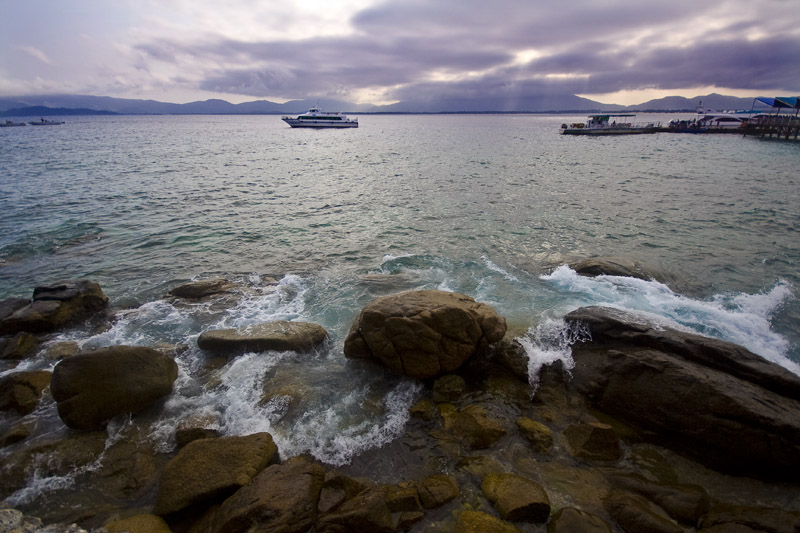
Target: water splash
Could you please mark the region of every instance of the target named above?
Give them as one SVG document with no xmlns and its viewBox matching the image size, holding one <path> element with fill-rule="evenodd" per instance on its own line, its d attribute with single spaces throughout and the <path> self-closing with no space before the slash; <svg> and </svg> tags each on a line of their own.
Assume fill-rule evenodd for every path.
<svg viewBox="0 0 800 533">
<path fill-rule="evenodd" d="M 581 276 L 567 266 L 561 266 L 552 273 L 540 277 L 555 286 L 558 290 L 571 296 L 567 311 L 583 306 L 596 305 L 606 306 L 645 314 L 651 323 L 658 326 L 688 331 L 738 344 L 774 363 L 778 364 L 800 375 L 800 366 L 789 358 L 790 344 L 786 338 L 771 329 L 771 318 L 786 302 L 794 297 L 791 286 L 788 282 L 780 281 L 770 290 L 754 294 L 738 293 L 717 294 L 706 300 L 694 299 L 674 292 L 663 283 L 618 276 L 605 276 L 589 277 Z"/>
<path fill-rule="evenodd" d="M 565 320 L 550 318 L 528 330 L 525 335 L 516 339 L 524 349 L 528 359 L 528 378 L 534 394 L 538 387 L 541 369 L 545 366 L 560 361 L 568 373 L 574 368 L 574 361 L 572 357 L 571 348 L 575 343 L 587 340 L 591 337 L 587 330 L 580 326 L 569 326 Z"/>
</svg>

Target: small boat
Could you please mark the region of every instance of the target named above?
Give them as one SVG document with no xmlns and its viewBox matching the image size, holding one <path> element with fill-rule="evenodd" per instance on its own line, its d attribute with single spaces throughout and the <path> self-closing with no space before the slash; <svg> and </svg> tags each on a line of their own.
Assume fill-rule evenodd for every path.
<svg viewBox="0 0 800 533">
<path fill-rule="evenodd" d="M 8 120 L 7 119 L 4 123 L 0 123 L 0 127 L 14 127 L 25 126 L 25 122 L 15 122 Z"/>
<path fill-rule="evenodd" d="M 288 124 L 293 128 L 299 127 L 322 128 L 358 128 L 358 118 L 349 119 L 346 115 L 339 113 L 325 112 L 318 106 L 313 106 L 308 112 L 296 117 L 283 116 L 282 120 Z"/>
<path fill-rule="evenodd" d="M 36 126 L 53 125 L 60 125 L 66 123 L 62 121 L 45 120 L 47 119 L 41 118 L 39 120 L 35 121 L 30 121 L 29 124 L 32 125 Z"/>
<path fill-rule="evenodd" d="M 573 123 L 570 125 L 562 124 L 562 134 L 567 135 L 616 135 L 631 134 L 654 133 L 658 131 L 660 127 L 660 123 L 636 123 L 629 119 L 636 116 L 633 114 L 594 114 L 589 116 L 587 123 Z"/>
</svg>

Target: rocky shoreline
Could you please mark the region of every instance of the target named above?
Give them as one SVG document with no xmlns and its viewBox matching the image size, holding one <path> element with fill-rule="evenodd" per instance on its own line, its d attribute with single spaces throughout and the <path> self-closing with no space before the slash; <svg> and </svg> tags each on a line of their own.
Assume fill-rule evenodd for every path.
<svg viewBox="0 0 800 533">
<path fill-rule="evenodd" d="M 574 369 L 553 365 L 543 368 L 532 396 L 525 350 L 493 309 L 464 295 L 435 291 L 415 291 L 384 296 L 367 305 L 353 324 L 343 350 L 355 365 L 377 365 L 420 381 L 424 387 L 401 436 L 384 447 L 362 453 L 348 465 L 333 469 L 309 456 L 283 457 L 269 432 L 233 437 L 218 434 L 213 416 L 191 418 L 172 429 L 179 449 L 168 452 L 143 445 L 137 420 L 158 415 L 179 373 L 173 358 L 182 346 L 110 347 L 81 353 L 73 343 L 43 343 L 49 336 L 76 322 L 91 321 L 100 327 L 110 319 L 106 298 L 96 282 L 75 281 L 35 289 L 32 299 L 0 300 L 0 351 L 6 372 L 0 380 L 0 454 L 0 497 L 5 499 L 26 486 L 36 470 L 55 476 L 79 470 L 73 497 L 56 510 L 23 506 L 0 508 L 0 531 L 270 532 L 448 532 L 520 531 L 539 532 L 800 532 L 800 377 L 734 344 L 654 326 L 638 316 L 604 308 L 581 308 L 565 317 L 579 340 L 573 347 Z M 197 345 L 217 357 L 257 350 L 312 351 L 328 342 L 327 333 L 315 323 L 273 322 L 255 327 L 204 332 Z M 196 301 L 233 291 L 232 283 L 215 278 L 174 288 L 172 298 Z M 44 410 L 60 420 L 63 430 L 33 440 L 36 423 L 30 414 Z M 13 369 L 31 358 L 44 356 L 57 362 L 52 370 Z M 647 275 L 640 266 L 621 265 L 617 260 L 605 268 L 626 268 L 624 275 Z M 123 424 L 113 441 L 104 426 Z M 596 276 L 604 267 L 593 263 L 584 273 Z M 83 492 L 103 495 L 87 502 Z"/>
</svg>

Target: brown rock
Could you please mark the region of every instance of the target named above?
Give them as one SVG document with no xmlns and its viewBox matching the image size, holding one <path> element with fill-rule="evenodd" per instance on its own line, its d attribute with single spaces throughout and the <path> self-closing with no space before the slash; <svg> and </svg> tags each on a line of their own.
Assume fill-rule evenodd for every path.
<svg viewBox="0 0 800 533">
<path fill-rule="evenodd" d="M 631 277 L 644 280 L 657 280 L 665 283 L 670 280 L 671 276 L 664 274 L 654 267 L 641 262 L 621 257 L 609 257 L 597 257 L 586 259 L 572 263 L 569 266 L 580 275 L 592 277 L 603 275 Z"/>
<path fill-rule="evenodd" d="M 197 504 L 203 504 L 224 498 L 246 484 L 258 473 L 277 459 L 277 447 L 268 433 L 258 433 L 242 437 L 223 437 L 215 439 L 203 439 L 190 442 L 166 465 L 163 471 L 154 514 L 167 515 Z"/>
<path fill-rule="evenodd" d="M 491 515 L 482 512 L 466 510 L 459 514 L 453 533 L 519 533 L 520 530 L 514 525 Z"/>
<path fill-rule="evenodd" d="M 200 299 L 220 293 L 229 292 L 236 285 L 223 278 L 214 278 L 203 280 L 189 282 L 174 288 L 168 292 L 171 295 L 179 298 L 192 299 Z"/>
<path fill-rule="evenodd" d="M 490 306 L 480 303 L 465 295 L 440 291 L 410 291 L 380 298 L 368 304 L 356 319 L 345 342 L 344 351 L 348 358 L 376 359 L 396 373 L 417 378 L 430 378 L 456 370 L 478 350 L 502 339 L 506 329 L 505 321 Z"/>
<path fill-rule="evenodd" d="M 636 493 L 659 505 L 663 509 L 673 518 L 689 526 L 696 526 L 700 517 L 707 512 L 710 502 L 709 496 L 703 488 L 697 485 L 685 485 L 666 484 L 650 481 L 638 474 L 625 474 L 613 473 L 607 475 L 608 480 L 616 488 Z"/>
<path fill-rule="evenodd" d="M 571 507 L 567 507 L 558 510 L 552 517 L 548 524 L 547 533 L 612 533 L 612 529 L 604 520 L 597 516 L 587 512 Z"/>
<path fill-rule="evenodd" d="M 34 288 L 33 301 L 0 320 L 0 334 L 13 334 L 23 331 L 34 333 L 51 332 L 77 320 L 82 319 L 106 308 L 108 300 L 97 283 L 86 280 L 79 280 L 65 282 L 50 286 Z"/>
<path fill-rule="evenodd" d="M 263 470 L 222 504 L 216 514 L 212 532 L 217 533 L 261 532 L 304 533 L 311 530 L 315 522 L 318 501 L 325 473 L 321 466 L 303 457 L 294 457 L 281 464 L 273 465 Z"/>
<path fill-rule="evenodd" d="M 759 532 L 782 533 L 795 533 L 800 531 L 800 512 L 794 512 L 775 508 L 722 504 L 714 507 L 701 519 L 698 529 L 704 532 L 715 528 L 723 528 L 722 531 L 737 531 L 735 527 L 746 527 Z"/>
<path fill-rule="evenodd" d="M 603 504 L 607 511 L 619 524 L 626 533 L 682 533 L 684 529 L 664 515 L 660 508 L 649 502 L 643 497 L 614 489 L 609 494 L 604 500 Z"/>
<path fill-rule="evenodd" d="M 590 460 L 603 461 L 618 461 L 622 454 L 618 436 L 611 425 L 593 422 L 593 423 L 573 425 L 565 429 L 564 433 L 575 456 Z"/>
<path fill-rule="evenodd" d="M 215 353 L 224 354 L 251 352 L 259 352 L 269 350 L 305 352 L 324 342 L 327 337 L 327 332 L 319 325 L 305 322 L 274 321 L 236 329 L 213 330 L 202 333 L 198 339 L 198 347 Z"/>
<path fill-rule="evenodd" d="M 526 417 L 519 417 L 516 422 L 518 428 L 520 432 L 529 442 L 536 453 L 546 453 L 552 448 L 553 442 L 553 435 L 551 430 L 543 424 Z"/>
<path fill-rule="evenodd" d="M 517 475 L 505 473 L 491 473 L 484 478 L 481 487 L 484 494 L 498 512 L 503 519 L 515 522 L 523 522 L 542 523 L 547 522 L 550 514 L 550 501 L 544 489 L 534 481 Z"/>
<path fill-rule="evenodd" d="M 172 533 L 166 522 L 159 516 L 148 514 L 142 514 L 106 523 L 104 527 L 109 533 Z"/>
<path fill-rule="evenodd" d="M 359 531 L 379 533 L 387 533 L 395 531 L 395 520 L 387 503 L 387 495 L 385 489 L 375 487 L 369 488 L 343 503 L 334 510 L 320 517 L 317 523 L 317 531 L 324 533 Z"/>
<path fill-rule="evenodd" d="M 0 339 L 0 359 L 5 360 L 19 360 L 24 359 L 33 353 L 38 344 L 38 340 L 34 335 L 24 332 L 19 332 L 13 336 Z"/>
<path fill-rule="evenodd" d="M 425 509 L 433 509 L 441 506 L 458 497 L 460 493 L 460 489 L 455 479 L 451 476 L 443 474 L 439 474 L 422 478 L 417 485 L 420 502 Z"/>
<path fill-rule="evenodd" d="M 51 394 L 58 403 L 58 413 L 65 424 L 72 428 L 88 430 L 102 428 L 111 417 L 125 413 L 135 413 L 145 408 L 158 399 L 171 393 L 173 383 L 177 376 L 177 366 L 174 360 L 155 350 L 145 347 L 123 346 L 112 346 L 78 354 L 61 361 L 55 366 L 51 382 Z"/>
<path fill-rule="evenodd" d="M 497 422 L 487 416 L 487 411 L 482 407 L 475 405 L 470 405 L 460 410 L 454 415 L 450 429 L 454 435 L 462 440 L 472 449 L 485 449 L 491 447 L 496 441 L 505 436 L 507 432 L 505 428 Z"/>
<path fill-rule="evenodd" d="M 0 378 L 0 411 L 8 411 L 13 410 L 21 415 L 25 415 L 34 411 L 38 405 L 44 389 L 50 384 L 51 372 L 42 370 L 40 371 L 22 371 L 12 373 Z"/>
<path fill-rule="evenodd" d="M 465 390 L 466 385 L 464 379 L 458 375 L 450 374 L 437 378 L 433 386 L 433 401 L 438 403 L 449 402 L 454 402 L 458 400 Z"/>
</svg>

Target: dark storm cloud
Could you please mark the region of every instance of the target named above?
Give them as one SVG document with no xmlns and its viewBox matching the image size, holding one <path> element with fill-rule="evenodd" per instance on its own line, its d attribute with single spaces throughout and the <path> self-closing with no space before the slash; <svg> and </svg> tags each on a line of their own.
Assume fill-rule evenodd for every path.
<svg viewBox="0 0 800 533">
<path fill-rule="evenodd" d="M 315 95 L 345 95 L 353 89 L 384 89 L 390 99 L 465 98 L 527 94 L 598 93 L 643 89 L 674 89 L 709 86 L 745 89 L 798 89 L 800 75 L 794 66 L 800 50 L 800 35 L 777 15 L 756 20 L 732 18 L 728 24 L 714 17 L 746 4 L 730 0 L 712 0 L 702 3 L 684 0 L 654 4 L 649 2 L 575 0 L 565 9 L 564 3 L 544 2 L 445 0 L 437 2 L 421 1 L 387 2 L 360 12 L 350 22 L 355 31 L 348 36 L 262 42 L 242 42 L 229 39 L 188 44 L 175 41 L 150 42 L 139 46 L 139 51 L 157 60 L 178 65 L 188 57 L 196 63 L 216 65 L 199 84 L 201 89 L 218 92 L 291 98 Z M 536 59 L 522 64 L 516 53 L 534 50 Z M 706 28 L 702 24 L 707 20 L 718 22 Z M 775 35 L 756 39 L 753 35 Z"/>
</svg>

